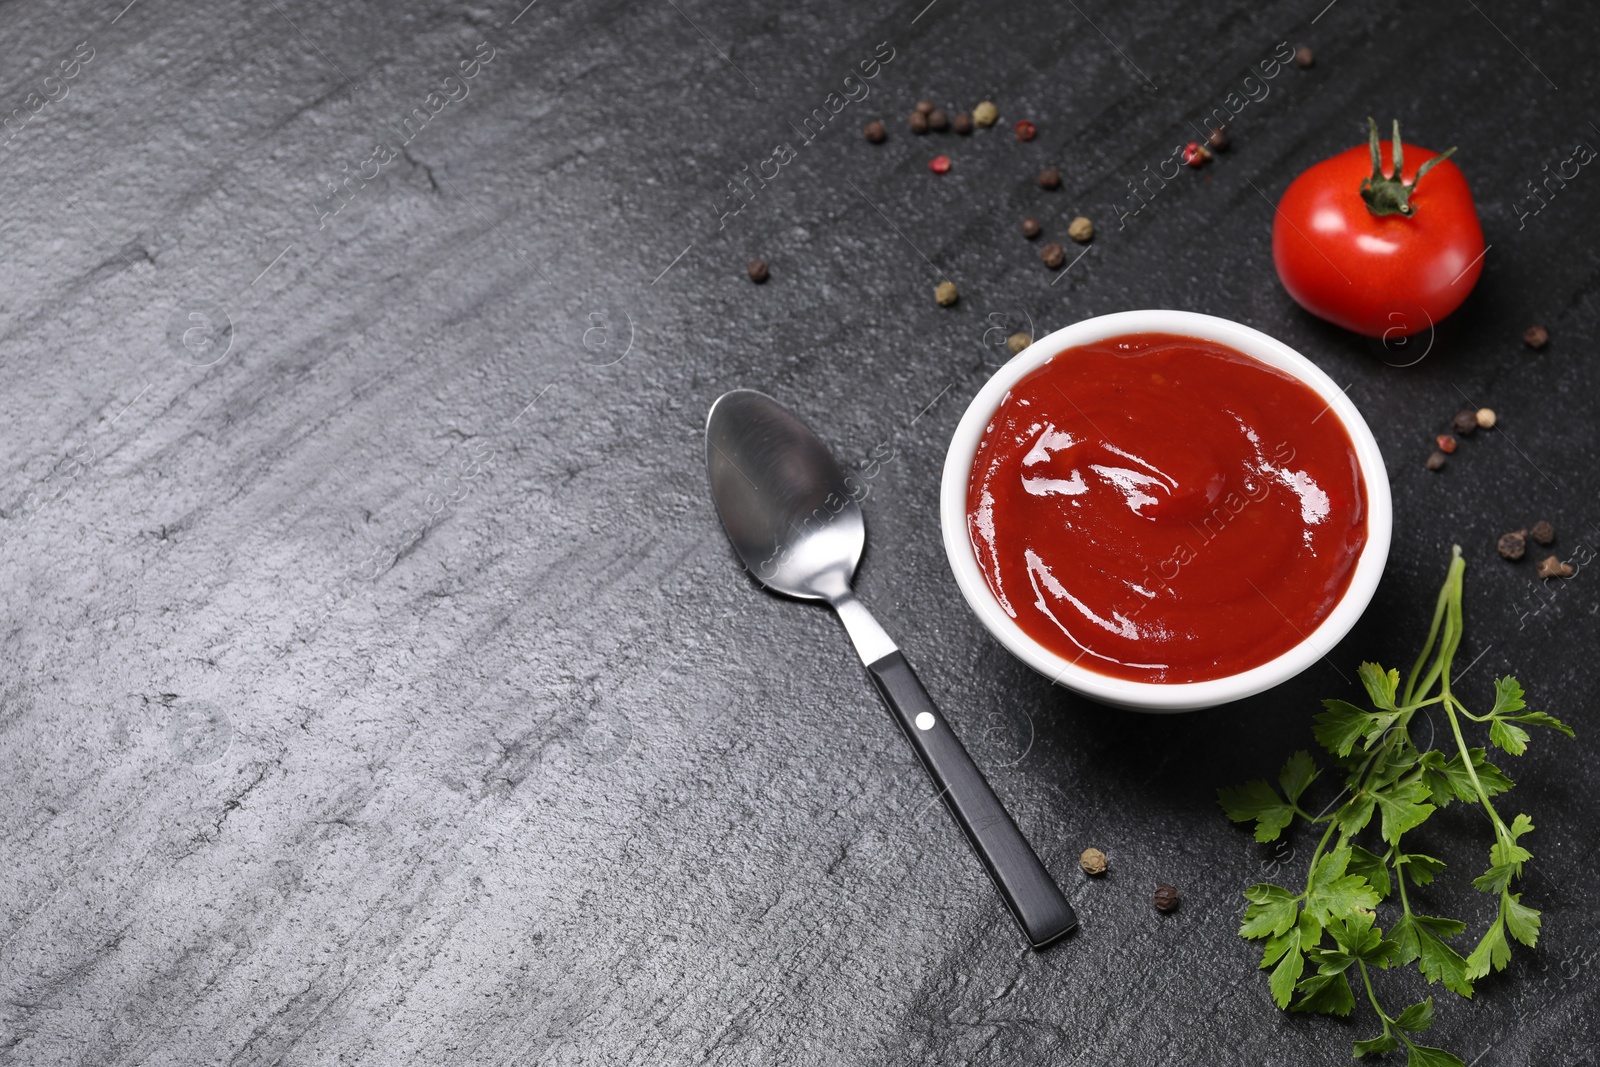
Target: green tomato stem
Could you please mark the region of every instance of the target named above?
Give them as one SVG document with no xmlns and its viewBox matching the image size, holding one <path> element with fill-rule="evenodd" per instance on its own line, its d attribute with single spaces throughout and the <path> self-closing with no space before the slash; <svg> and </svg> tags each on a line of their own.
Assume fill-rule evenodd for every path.
<svg viewBox="0 0 1600 1067">
<path fill-rule="evenodd" d="M 1436 165 L 1446 159 L 1456 151 L 1455 147 L 1424 163 L 1410 184 L 1403 181 L 1403 147 L 1398 120 L 1394 120 L 1392 142 L 1393 173 L 1386 175 L 1383 170 L 1379 137 L 1375 120 L 1369 117 L 1369 142 L 1373 165 L 1372 174 L 1362 182 L 1360 193 L 1370 212 L 1376 216 L 1398 214 L 1404 217 L 1411 217 L 1416 210 L 1410 199 L 1422 177 Z"/>
</svg>

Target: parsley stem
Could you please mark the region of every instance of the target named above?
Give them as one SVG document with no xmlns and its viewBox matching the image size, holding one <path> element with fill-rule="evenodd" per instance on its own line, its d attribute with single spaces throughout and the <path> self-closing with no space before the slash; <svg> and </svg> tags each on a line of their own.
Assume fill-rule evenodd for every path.
<svg viewBox="0 0 1600 1067">
<path fill-rule="evenodd" d="M 1310 880 L 1315 871 L 1317 863 L 1336 827 L 1336 823 L 1330 818 L 1329 823 L 1313 853 L 1307 871 L 1308 891 Z"/>
<path fill-rule="evenodd" d="M 1481 715 L 1474 714 L 1463 705 L 1458 698 L 1451 694 L 1448 699 L 1458 712 L 1470 719 L 1476 722 L 1489 722 L 1495 717 L 1489 714 Z"/>
<path fill-rule="evenodd" d="M 1357 959 L 1357 965 L 1360 970 L 1367 995 L 1372 1006 L 1382 1022 L 1385 1034 L 1390 1033 L 1390 1027 L 1393 1021 L 1382 1009 L 1375 995 L 1368 969 L 1364 961 Z"/>
<path fill-rule="evenodd" d="M 1452 546 L 1452 560 L 1445 583 L 1439 593 L 1434 614 L 1426 642 L 1409 675 L 1401 703 L 1409 705 L 1416 690 L 1417 678 L 1433 649 L 1442 622 L 1445 618 L 1447 604 L 1451 598 L 1453 588 L 1458 602 L 1460 593 L 1460 577 L 1464 565 L 1459 546 Z M 1438 675 L 1436 670 L 1430 670 L 1428 677 L 1421 691 L 1426 693 Z M 1435 668 L 1440 667 L 1436 661 Z"/>
<path fill-rule="evenodd" d="M 1445 639 L 1438 649 L 1438 656 L 1422 682 L 1422 693 L 1427 693 L 1442 674 L 1448 670 L 1461 639 L 1461 573 L 1467 569 L 1467 561 L 1461 559 L 1461 545 L 1450 545 L 1450 571 L 1446 571 L 1445 582 L 1438 592 L 1438 600 L 1434 607 L 1434 620 L 1427 630 L 1427 638 L 1406 682 L 1402 704 L 1410 704 L 1412 698 L 1418 691 L 1418 675 L 1430 654 L 1434 653 L 1434 642 L 1438 637 L 1438 626 L 1445 623 Z M 1450 641 L 1450 610 L 1451 600 L 1455 605 L 1456 640 Z"/>
<path fill-rule="evenodd" d="M 1405 884 L 1405 878 L 1399 858 L 1398 848 L 1395 848 L 1395 880 L 1401 900 L 1403 915 L 1411 915 Z"/>
<path fill-rule="evenodd" d="M 1470 752 L 1460 728 L 1459 720 L 1448 702 L 1444 707 L 1465 768 L 1479 798 L 1489 817 L 1498 839 L 1505 839 L 1508 835 L 1504 825 L 1492 803 L 1477 774 Z"/>
</svg>

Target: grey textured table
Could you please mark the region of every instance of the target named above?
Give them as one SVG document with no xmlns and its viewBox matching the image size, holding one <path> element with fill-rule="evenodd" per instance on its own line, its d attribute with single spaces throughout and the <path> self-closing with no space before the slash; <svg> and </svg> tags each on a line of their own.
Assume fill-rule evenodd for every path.
<svg viewBox="0 0 1600 1067">
<path fill-rule="evenodd" d="M 816 5 L 806 10 L 692 0 L 615 3 L 40 3 L 3 6 L 0 571 L 5 584 L 0 732 L 0 1061 L 24 1064 L 1088 1063 L 1343 1063 L 1369 1024 L 1279 1014 L 1236 929 L 1243 887 L 1293 855 L 1259 846 L 1219 815 L 1214 788 L 1276 770 L 1324 696 L 1352 696 L 1359 660 L 1412 654 L 1453 541 L 1467 550 L 1468 691 L 1511 669 L 1579 738 L 1539 737 L 1513 800 L 1539 823 L 1527 897 L 1545 910 L 1546 941 L 1467 1000 L 1440 998 L 1438 1040 L 1481 1065 L 1594 1062 L 1595 661 L 1600 599 L 1591 568 L 1548 588 L 1493 554 L 1498 533 L 1547 516 L 1564 555 L 1600 544 L 1595 179 L 1586 168 L 1533 214 L 1529 191 L 1581 141 L 1598 142 L 1592 12 L 1580 4 L 1164 3 Z M 1220 313 L 1283 337 L 1348 385 L 1390 462 L 1398 529 L 1387 577 L 1364 621 L 1326 660 L 1283 688 L 1236 706 L 1164 719 L 1110 711 L 1053 689 L 998 648 L 959 600 L 937 536 L 937 477 L 950 431 L 1000 354 L 1002 334 L 1145 305 Z M 769 390 L 802 412 L 851 464 L 877 460 L 861 591 L 901 643 L 1083 916 L 1080 932 L 1047 953 L 1029 953 L 826 613 L 768 598 L 738 571 L 707 499 L 699 435 L 711 399 L 741 384 Z M 1367 114 L 1401 117 L 1410 140 L 1460 149 L 1491 243 L 1481 284 L 1420 362 L 1321 324 L 1292 305 L 1271 273 L 1270 206 L 1298 170 L 1361 140 Z M 1140 202 L 1127 186 L 1232 99 L 1234 151 Z M 913 139 L 903 117 L 924 94 L 949 107 L 997 100 L 1002 125 L 969 138 Z M 1016 226 L 1035 213 L 1056 236 L 1081 212 L 1100 228 L 1083 259 L 1051 275 Z M 1439 475 L 1422 469 L 1431 437 L 1466 402 L 1498 409 L 1502 431 L 1469 440 Z M 1439 852 L 1479 854 L 1482 822 L 1454 807 L 1428 827 Z M 1245 81 L 1283 42 L 1314 46 L 1316 66 Z M 1492 905 L 1455 876 L 1434 899 L 1482 924 Z M 1112 874 L 1091 882 L 1073 862 L 1088 844 L 1111 854 Z M 1158 879 L 1181 887 L 1184 907 L 1163 917 L 1148 902 Z M 1414 974 L 1391 974 L 1395 1000 L 1425 990 Z M 931 300 L 946 275 L 963 291 L 953 310 Z M 1554 338 L 1537 354 L 1519 342 L 1534 321 Z M 1059 192 L 1034 186 L 1043 163 L 1063 168 Z M 858 134 L 876 116 L 892 131 L 881 147 Z M 744 278 L 754 255 L 772 263 L 765 287 Z M 1007 129 L 1023 116 L 1042 131 L 1024 146 Z"/>
</svg>

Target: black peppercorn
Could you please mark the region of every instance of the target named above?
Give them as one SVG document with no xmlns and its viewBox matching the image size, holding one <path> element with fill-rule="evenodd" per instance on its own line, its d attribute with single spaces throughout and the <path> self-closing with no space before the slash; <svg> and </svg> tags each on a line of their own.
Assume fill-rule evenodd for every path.
<svg viewBox="0 0 1600 1067">
<path fill-rule="evenodd" d="M 949 119 L 947 113 L 941 109 L 936 108 L 927 113 L 926 117 L 929 130 L 937 132 L 943 132 L 949 128 Z"/>
<path fill-rule="evenodd" d="M 748 275 L 751 281 L 757 284 L 765 283 L 769 276 L 769 269 L 767 264 L 758 258 L 748 264 Z"/>
<path fill-rule="evenodd" d="M 1057 189 L 1061 184 L 1061 176 L 1059 170 L 1054 167 L 1046 167 L 1039 172 L 1037 181 L 1040 187 L 1049 190 Z"/>
<path fill-rule="evenodd" d="M 951 121 L 953 131 L 959 135 L 970 135 L 973 130 L 973 123 L 969 115 L 964 112 L 960 112 L 955 115 Z"/>
<path fill-rule="evenodd" d="M 1520 560 L 1524 556 L 1526 549 L 1526 531 L 1516 531 L 1504 534 L 1497 541 L 1497 551 L 1505 559 L 1511 561 Z"/>
<path fill-rule="evenodd" d="M 1549 341 L 1549 332 L 1542 326 L 1530 326 L 1523 335 L 1524 344 L 1536 350 L 1542 349 Z"/>
<path fill-rule="evenodd" d="M 1530 535 L 1534 541 L 1541 545 L 1547 546 L 1553 543 L 1556 535 L 1552 524 L 1546 520 L 1540 520 L 1531 526 Z"/>
<path fill-rule="evenodd" d="M 909 127 L 912 133 L 917 134 L 925 134 L 928 130 L 928 124 L 926 116 L 919 112 L 913 112 L 908 119 Z"/>
<path fill-rule="evenodd" d="M 1210 132 L 1207 138 L 1207 142 L 1210 148 L 1216 151 L 1225 151 L 1231 146 L 1231 140 L 1226 126 L 1220 126 Z"/>
<path fill-rule="evenodd" d="M 1155 908 L 1162 912 L 1171 912 L 1177 909 L 1181 901 L 1179 894 L 1175 887 L 1165 884 L 1159 884 L 1152 897 L 1152 902 Z"/>
<path fill-rule="evenodd" d="M 1452 418 L 1452 429 L 1457 435 L 1466 436 L 1475 432 L 1478 427 L 1477 417 L 1474 411 L 1467 410 L 1459 412 Z"/>
<path fill-rule="evenodd" d="M 934 110 L 934 106 L 932 102 L 927 100 L 920 100 L 915 106 L 915 112 L 925 116 Z"/>
<path fill-rule="evenodd" d="M 1294 57 L 1294 61 L 1296 65 L 1303 69 L 1309 68 L 1314 65 L 1314 55 L 1312 51 L 1308 46 L 1302 45 L 1295 50 Z"/>
<path fill-rule="evenodd" d="M 883 121 L 875 120 L 866 125 L 863 129 L 863 134 L 868 141 L 875 144 L 884 142 L 888 136 Z"/>
<path fill-rule="evenodd" d="M 1427 458 L 1425 465 L 1428 470 L 1437 472 L 1445 466 L 1446 461 L 1446 457 L 1445 453 L 1436 449 Z"/>
<path fill-rule="evenodd" d="M 1047 267 L 1052 270 L 1060 269 L 1065 263 L 1065 249 L 1058 243 L 1052 242 L 1045 245 L 1040 252 L 1041 259 Z"/>
<path fill-rule="evenodd" d="M 1037 238 L 1042 231 L 1042 227 L 1038 220 L 1029 216 L 1022 221 L 1021 228 L 1024 237 L 1030 240 Z"/>
</svg>

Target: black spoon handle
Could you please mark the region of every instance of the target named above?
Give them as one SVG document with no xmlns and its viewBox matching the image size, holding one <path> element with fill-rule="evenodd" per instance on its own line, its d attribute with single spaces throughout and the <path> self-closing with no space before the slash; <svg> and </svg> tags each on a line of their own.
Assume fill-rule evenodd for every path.
<svg viewBox="0 0 1600 1067">
<path fill-rule="evenodd" d="M 943 800 L 965 834 L 1031 945 L 1040 950 L 1078 925 L 1075 912 L 939 711 L 902 654 L 896 651 L 870 663 L 866 669 L 933 780 Z"/>
</svg>

